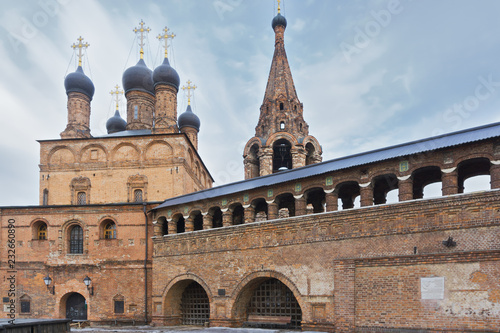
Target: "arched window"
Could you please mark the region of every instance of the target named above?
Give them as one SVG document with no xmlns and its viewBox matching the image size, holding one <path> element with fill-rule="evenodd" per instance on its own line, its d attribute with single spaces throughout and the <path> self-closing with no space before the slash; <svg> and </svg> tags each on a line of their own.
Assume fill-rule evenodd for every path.
<svg viewBox="0 0 500 333">
<path fill-rule="evenodd" d="M 115 295 L 117 296 L 113 297 L 114 305 L 114 313 L 120 314 L 124 313 L 124 297 L 121 295 Z"/>
<path fill-rule="evenodd" d="M 212 217 L 212 228 L 219 228 L 223 226 L 222 219 L 222 212 L 220 208 L 218 207 L 212 207 L 209 211 L 209 212 Z"/>
<path fill-rule="evenodd" d="M 280 110 L 280 111 L 284 110 L 284 104 L 281 102 L 279 106 Z"/>
<path fill-rule="evenodd" d="M 176 233 L 184 233 L 185 231 L 185 220 L 183 216 L 181 215 L 179 215 L 176 220 Z M 175 221 L 175 216 L 174 219 Z"/>
<path fill-rule="evenodd" d="M 113 221 L 109 221 L 105 224 L 104 229 L 104 238 L 107 239 L 116 239 L 116 225 Z"/>
<path fill-rule="evenodd" d="M 314 158 L 316 154 L 316 150 L 314 146 L 311 142 L 308 142 L 305 147 L 306 149 L 307 154 L 306 157 L 306 165 L 314 164 L 315 162 Z"/>
<path fill-rule="evenodd" d="M 71 254 L 82 254 L 83 252 L 83 230 L 80 225 L 76 225 L 71 228 L 70 233 L 70 244 L 69 249 Z"/>
<path fill-rule="evenodd" d="M 44 223 L 40 223 L 38 227 L 37 234 L 37 239 L 40 240 L 46 240 L 47 238 L 47 225 Z"/>
<path fill-rule="evenodd" d="M 141 189 L 138 189 L 134 190 L 134 202 L 143 202 L 143 191 Z"/>
<path fill-rule="evenodd" d="M 236 204 L 238 205 L 233 206 L 232 211 L 232 225 L 239 225 L 244 223 L 244 209 L 242 205 L 240 204 Z"/>
<path fill-rule="evenodd" d="M 77 205 L 86 205 L 86 193 L 84 192 L 78 192 L 77 195 Z"/>
<path fill-rule="evenodd" d="M 280 123 L 280 130 L 285 130 L 285 123 L 286 122 L 282 121 Z"/>
</svg>

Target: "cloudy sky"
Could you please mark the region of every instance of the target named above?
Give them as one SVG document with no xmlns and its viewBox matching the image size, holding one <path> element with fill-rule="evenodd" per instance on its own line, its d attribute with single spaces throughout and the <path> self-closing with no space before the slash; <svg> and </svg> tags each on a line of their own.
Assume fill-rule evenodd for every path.
<svg viewBox="0 0 500 333">
<path fill-rule="evenodd" d="M 84 70 L 93 80 L 96 90 L 92 103 L 91 130 L 94 137 L 105 134 L 105 122 L 113 113 L 112 88 L 121 81 L 123 71 L 138 61 L 138 49 L 133 30 L 142 19 L 151 30 L 146 49 L 145 63 L 152 69 L 162 61 L 162 52 L 156 37 L 166 25 L 176 34 L 169 54 L 172 66 L 177 70 L 183 83 L 190 79 L 197 85 L 193 107 L 202 122 L 198 149 L 218 185 L 243 178 L 242 152 L 244 144 L 254 135 L 274 48 L 274 35 L 270 23 L 276 12 L 276 2 L 272 0 L 175 0 L 153 1 L 36 0 L 0 1 L 0 165 L 0 206 L 38 204 L 38 177 L 39 145 L 35 140 L 59 138 L 67 123 L 66 96 L 63 84 L 64 76 L 76 69 L 76 61 L 71 46 L 81 34 L 90 45 L 84 60 Z M 284 0 L 282 11 L 288 21 L 285 37 L 285 46 L 299 98 L 304 105 L 304 116 L 310 127 L 310 133 L 322 143 L 325 160 L 454 131 L 500 121 L 500 2 L 496 0 Z M 179 92 L 179 113 L 186 109 L 186 98 Z M 120 107 L 124 118 L 125 104 L 122 100 Z"/>
</svg>

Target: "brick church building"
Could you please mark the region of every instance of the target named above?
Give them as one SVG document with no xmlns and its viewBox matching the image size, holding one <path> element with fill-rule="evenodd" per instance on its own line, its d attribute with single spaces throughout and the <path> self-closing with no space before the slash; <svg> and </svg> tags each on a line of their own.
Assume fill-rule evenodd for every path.
<svg viewBox="0 0 500 333">
<path fill-rule="evenodd" d="M 123 85 L 127 102 L 127 120 L 121 119 L 118 111 L 107 123 L 108 135 L 92 137 L 89 128 L 90 104 L 95 88 L 80 66 L 64 80 L 68 99 L 68 123 L 59 140 L 40 141 L 40 206 L 1 207 L 2 243 L 11 245 L 10 224 L 15 224 L 17 318 L 74 318 L 99 323 L 147 322 L 156 325 L 187 325 L 280 327 L 337 332 L 399 332 L 403 330 L 471 332 L 497 332 L 500 324 L 500 122 L 323 162 L 321 146 L 316 138 L 310 135 L 286 56 L 284 38 L 287 21 L 278 11 L 271 24 L 275 34 L 275 51 L 255 133 L 243 149 L 245 180 L 212 188 L 212 179 L 197 152 L 197 136 L 201 122 L 190 108 L 177 117 L 177 95 L 181 81 L 165 55 L 165 62 L 151 72 L 142 59 L 123 73 Z M 6 251 L 2 257 L 4 316 L 8 318 L 9 258 Z M 467 192 L 466 181 L 477 176 L 488 176 L 491 189 L 479 192 Z M 441 183 L 442 197 L 425 198 L 424 187 Z M 388 193 L 396 194 L 397 202 L 387 203 Z"/>
</svg>

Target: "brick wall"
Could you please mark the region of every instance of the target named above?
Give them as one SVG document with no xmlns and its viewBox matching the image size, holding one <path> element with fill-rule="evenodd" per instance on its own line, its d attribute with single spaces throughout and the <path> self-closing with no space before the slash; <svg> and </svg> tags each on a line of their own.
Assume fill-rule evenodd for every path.
<svg viewBox="0 0 500 333">
<path fill-rule="evenodd" d="M 418 200 L 394 204 L 303 216 L 158 237 L 154 238 L 153 273 L 153 303 L 163 305 L 158 307 L 154 317 L 156 323 L 175 323 L 171 319 L 178 315 L 165 305 L 170 302 L 169 292 L 179 286 L 179 281 L 192 280 L 199 282 L 210 296 L 212 325 L 240 325 L 245 319 L 246 304 L 242 300 L 252 287 L 253 282 L 272 277 L 279 279 L 292 290 L 302 309 L 302 327 L 308 329 L 350 332 L 356 328 L 422 328 L 468 330 L 476 329 L 488 331 L 500 326 L 497 295 L 499 274 L 495 264 L 500 257 L 500 212 L 500 191 L 489 191 L 480 193 L 459 195 L 428 200 Z M 420 277 L 445 276 L 445 297 L 441 305 L 420 300 Z M 456 247 L 448 248 L 441 243 L 451 235 L 457 243 Z M 225 296 L 217 296 L 218 289 L 225 289 Z M 420 320 L 408 320 L 408 312 Z M 467 309 L 473 309 L 477 314 L 469 314 Z M 463 296 L 470 292 L 474 299 Z M 454 305 L 461 302 L 460 311 Z"/>
</svg>

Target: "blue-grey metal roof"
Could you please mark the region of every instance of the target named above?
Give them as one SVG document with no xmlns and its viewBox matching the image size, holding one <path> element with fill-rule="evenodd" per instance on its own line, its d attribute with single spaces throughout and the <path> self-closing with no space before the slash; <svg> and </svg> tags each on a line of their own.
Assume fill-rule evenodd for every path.
<svg viewBox="0 0 500 333">
<path fill-rule="evenodd" d="M 139 136 L 144 135 L 149 135 L 153 132 L 149 129 L 139 129 L 137 130 L 127 130 L 104 135 L 96 137 L 94 138 L 118 137 Z"/>
<path fill-rule="evenodd" d="M 394 158 L 412 155 L 434 150 L 482 140 L 500 136 L 500 123 L 494 123 L 488 125 L 464 130 L 411 142 L 397 145 L 327 161 L 295 169 L 284 171 L 269 175 L 223 185 L 216 187 L 168 199 L 153 210 L 155 210 L 165 207 L 222 196 L 294 180 L 339 170 Z"/>
</svg>

